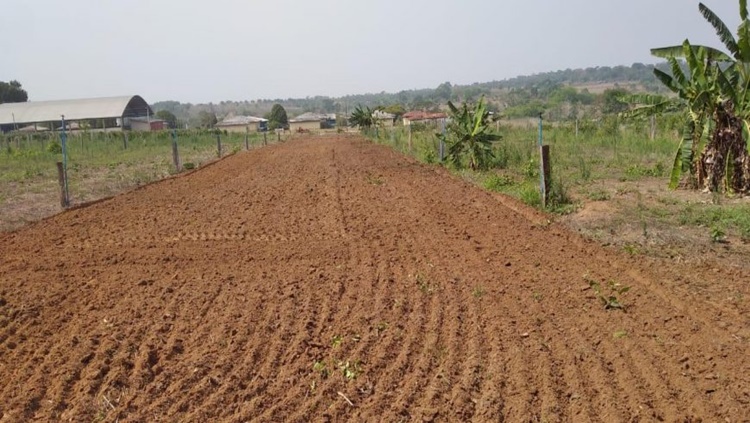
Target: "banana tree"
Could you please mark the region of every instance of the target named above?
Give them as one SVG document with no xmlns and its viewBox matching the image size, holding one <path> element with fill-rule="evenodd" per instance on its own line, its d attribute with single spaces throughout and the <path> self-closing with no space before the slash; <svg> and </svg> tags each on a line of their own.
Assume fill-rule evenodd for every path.
<svg viewBox="0 0 750 423">
<path fill-rule="evenodd" d="M 750 124 L 750 22 L 748 18 L 747 0 L 739 0 L 741 21 L 736 38 L 721 19 L 703 3 L 699 3 L 699 11 L 714 28 L 729 54 L 711 47 L 691 45 L 687 40 L 680 46 L 652 49 L 652 55 L 667 58 L 672 66 L 672 77 L 655 69 L 655 74 L 667 87 L 687 102 L 690 118 L 685 127 L 693 130 L 692 144 L 689 154 L 697 184 L 714 192 L 723 189 L 746 192 L 750 186 L 750 160 L 747 153 L 747 143 Z M 690 70 L 689 79 L 682 73 L 676 58 L 685 58 Z M 678 155 L 688 151 L 683 144 L 678 150 Z M 706 137 L 696 137 L 697 133 L 711 135 Z M 681 160 L 684 165 L 687 157 L 683 155 Z M 705 146 L 700 142 L 707 137 Z M 676 168 L 673 168 L 673 182 Z"/>
<path fill-rule="evenodd" d="M 492 141 L 499 140 L 500 136 L 491 132 L 491 121 L 490 114 L 482 97 L 473 110 L 465 103 L 458 109 L 452 102 L 448 102 L 451 116 L 451 123 L 447 126 L 445 135 L 440 135 L 448 146 L 448 158 L 455 166 L 460 166 L 465 157 L 468 162 L 468 166 L 473 170 L 489 167 L 494 156 L 492 149 Z"/>
<path fill-rule="evenodd" d="M 715 65 L 716 56 L 722 60 L 727 59 L 726 55 L 712 48 L 691 45 L 687 39 L 679 48 L 673 47 L 652 50 L 652 54 L 659 56 L 665 55 L 671 69 L 671 75 L 658 69 L 654 69 L 655 76 L 669 89 L 677 95 L 677 99 L 671 99 L 645 98 L 646 104 L 630 112 L 632 114 L 642 114 L 681 108 L 686 115 L 680 143 L 676 150 L 670 177 L 669 187 L 673 189 L 677 188 L 684 174 L 690 175 L 689 185 L 695 188 L 702 178 L 699 176 L 701 167 L 698 162 L 699 152 L 703 149 L 711 128 L 711 118 L 719 100 L 717 73 L 718 69 Z M 686 60 L 689 73 L 684 72 L 677 58 L 677 52 Z"/>
<path fill-rule="evenodd" d="M 371 128 L 378 126 L 379 122 L 375 115 L 375 111 L 369 107 L 358 105 L 352 113 L 349 119 L 349 124 L 353 127 L 358 127 L 366 133 L 368 133 Z"/>
</svg>

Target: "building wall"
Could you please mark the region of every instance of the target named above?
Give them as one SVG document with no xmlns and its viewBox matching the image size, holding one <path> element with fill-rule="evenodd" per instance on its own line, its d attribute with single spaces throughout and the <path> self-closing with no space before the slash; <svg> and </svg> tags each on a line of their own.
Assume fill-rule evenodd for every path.
<svg viewBox="0 0 750 423">
<path fill-rule="evenodd" d="M 291 132 L 297 132 L 300 128 L 304 130 L 316 131 L 321 129 L 321 121 L 309 121 L 307 122 L 289 122 Z"/>
<path fill-rule="evenodd" d="M 395 126 L 394 121 L 394 119 L 381 119 L 378 121 L 383 127 L 387 128 L 391 128 Z"/>
<path fill-rule="evenodd" d="M 227 125 L 217 126 L 217 128 L 221 130 L 225 130 L 231 133 L 244 133 L 248 131 L 255 132 L 259 130 L 259 126 L 257 122 L 245 125 Z"/>
<path fill-rule="evenodd" d="M 140 131 L 147 132 L 151 131 L 151 127 L 149 122 L 135 121 L 131 120 L 130 124 L 132 132 L 133 131 Z"/>
</svg>

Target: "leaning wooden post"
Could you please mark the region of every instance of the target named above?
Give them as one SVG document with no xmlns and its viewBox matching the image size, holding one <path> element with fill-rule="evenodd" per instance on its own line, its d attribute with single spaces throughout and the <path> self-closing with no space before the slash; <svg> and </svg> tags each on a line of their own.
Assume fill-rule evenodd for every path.
<svg viewBox="0 0 750 423">
<path fill-rule="evenodd" d="M 245 146 L 246 150 L 249 150 L 249 127 L 246 127 L 245 142 Z"/>
<path fill-rule="evenodd" d="M 68 208 L 69 204 L 69 198 L 68 200 L 65 184 L 66 177 L 63 162 L 57 162 L 58 180 L 60 187 L 60 203 L 62 208 L 64 209 Z"/>
<path fill-rule="evenodd" d="M 176 129 L 172 129 L 172 154 L 173 162 L 176 172 L 181 172 L 181 166 L 178 149 Z"/>
<path fill-rule="evenodd" d="M 548 203 L 549 197 L 551 173 L 550 160 L 550 151 L 549 146 L 543 144 L 543 122 L 542 115 L 540 112 L 539 119 L 539 137 L 538 144 L 540 151 L 540 189 L 541 193 L 542 207 L 546 208 Z"/>
<path fill-rule="evenodd" d="M 217 147 L 217 154 L 220 159 L 222 155 L 222 153 L 221 136 L 219 132 L 216 133 Z"/>
<path fill-rule="evenodd" d="M 442 137 L 440 138 L 439 149 L 439 157 L 441 164 L 444 160 L 445 156 L 445 145 L 446 125 L 446 121 L 444 117 L 442 120 L 441 118 L 442 126 Z"/>
<path fill-rule="evenodd" d="M 650 140 L 653 141 L 655 140 L 656 132 L 656 118 L 653 114 L 650 118 Z"/>
<path fill-rule="evenodd" d="M 412 151 L 412 133 L 411 120 L 408 125 L 408 145 L 409 153 L 413 152 Z"/>
<path fill-rule="evenodd" d="M 58 164 L 58 174 L 61 185 L 61 205 L 65 208 L 69 207 L 70 203 L 69 187 L 67 175 L 67 161 L 68 157 L 67 150 L 67 139 L 65 117 L 61 115 L 62 128 L 61 137 L 61 144 L 63 161 Z"/>
</svg>

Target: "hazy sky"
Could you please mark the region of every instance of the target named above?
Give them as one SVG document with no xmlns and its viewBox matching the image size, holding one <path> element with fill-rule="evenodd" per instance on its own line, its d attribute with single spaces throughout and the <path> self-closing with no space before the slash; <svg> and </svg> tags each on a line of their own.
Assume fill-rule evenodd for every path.
<svg viewBox="0 0 750 423">
<path fill-rule="evenodd" d="M 351 94 L 435 87 L 446 80 L 458 84 L 496 80 L 521 75 L 569 68 L 655 62 L 648 53 L 651 47 L 678 44 L 688 36 L 692 42 L 718 45 L 718 38 L 698 11 L 698 1 L 687 0 L 244 0 L 0 0 L 0 80 L 19 79 L 32 100 L 41 100 L 139 94 L 150 102 L 173 99 L 184 102 L 197 102 Z M 737 0 L 704 0 L 734 30 L 739 22 Z"/>
</svg>

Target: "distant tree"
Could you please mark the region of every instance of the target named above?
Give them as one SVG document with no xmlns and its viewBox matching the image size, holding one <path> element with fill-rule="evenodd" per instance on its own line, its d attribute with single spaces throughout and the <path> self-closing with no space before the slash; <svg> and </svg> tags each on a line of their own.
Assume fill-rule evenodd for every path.
<svg viewBox="0 0 750 423">
<path fill-rule="evenodd" d="M 402 115 L 406 113 L 406 110 L 403 105 L 399 104 L 391 104 L 391 105 L 384 107 L 383 110 L 384 112 L 389 113 L 395 115 L 397 119 L 401 117 Z"/>
<path fill-rule="evenodd" d="M 441 101 L 447 101 L 451 99 L 452 95 L 452 86 L 450 82 L 444 82 L 437 87 L 434 92 L 435 98 Z"/>
<path fill-rule="evenodd" d="M 608 114 L 621 113 L 629 109 L 629 105 L 625 98 L 630 94 L 627 90 L 620 88 L 606 89 L 603 94 L 603 112 Z"/>
<path fill-rule="evenodd" d="M 272 107 L 271 111 L 265 116 L 268 120 L 268 126 L 269 130 L 273 130 L 279 128 L 286 128 L 288 125 L 288 118 L 286 110 L 280 104 L 276 103 Z"/>
<path fill-rule="evenodd" d="M 199 112 L 199 125 L 204 128 L 213 128 L 218 122 L 215 112 L 204 111 Z"/>
<path fill-rule="evenodd" d="M 334 100 L 330 98 L 324 98 L 322 101 L 322 106 L 323 110 L 327 113 L 332 113 L 336 111 L 336 104 Z"/>
<path fill-rule="evenodd" d="M 366 130 L 378 124 L 377 119 L 373 115 L 375 111 L 369 108 L 358 105 L 355 109 L 351 115 L 349 119 L 349 125 L 353 127 L 358 126 L 362 129 Z"/>
<path fill-rule="evenodd" d="M 163 120 L 167 122 L 170 128 L 174 128 L 176 124 L 177 120 L 176 116 L 171 112 L 167 110 L 160 110 L 155 113 L 155 117 L 159 119 Z"/>
<path fill-rule="evenodd" d="M 16 80 L 12 80 L 8 82 L 0 81 L 0 104 L 5 103 L 11 103 L 24 102 L 28 101 L 28 96 L 27 92 L 23 89 L 21 83 Z"/>
</svg>

